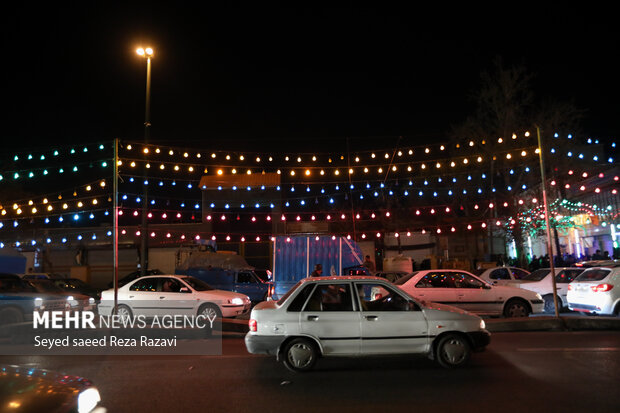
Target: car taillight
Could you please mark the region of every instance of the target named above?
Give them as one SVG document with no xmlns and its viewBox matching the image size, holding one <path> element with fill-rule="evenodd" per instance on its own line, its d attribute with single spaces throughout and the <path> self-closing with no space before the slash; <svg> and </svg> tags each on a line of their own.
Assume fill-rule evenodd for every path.
<svg viewBox="0 0 620 413">
<path fill-rule="evenodd" d="M 592 286 L 591 289 L 594 292 L 606 292 L 612 289 L 613 287 L 613 285 L 609 284 L 600 284 L 596 286 Z"/>
<path fill-rule="evenodd" d="M 572 285 L 570 284 L 569 284 L 567 289 L 569 290 L 567 291 L 572 291 L 573 289 Z"/>
<path fill-rule="evenodd" d="M 257 330 L 257 321 L 254 319 L 250 319 L 249 322 L 249 330 L 252 332 L 256 332 Z"/>
</svg>

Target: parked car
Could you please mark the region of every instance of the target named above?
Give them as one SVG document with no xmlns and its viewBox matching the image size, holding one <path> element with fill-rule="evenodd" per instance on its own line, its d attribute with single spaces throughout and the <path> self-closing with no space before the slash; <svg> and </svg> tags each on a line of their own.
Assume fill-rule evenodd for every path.
<svg viewBox="0 0 620 413">
<path fill-rule="evenodd" d="M 253 270 L 247 269 L 241 269 L 237 270 L 214 267 L 195 267 L 183 270 L 179 269 L 175 272 L 180 275 L 186 275 L 194 277 L 203 281 L 216 289 L 236 292 L 250 297 L 251 301 L 255 303 L 269 299 L 273 293 L 273 283 L 269 282 L 265 282 L 255 274 Z"/>
<path fill-rule="evenodd" d="M 204 315 L 211 319 L 215 317 L 219 318 L 223 317 L 230 318 L 239 316 L 249 312 L 251 305 L 250 299 L 245 295 L 229 291 L 217 290 L 200 280 L 191 276 L 167 275 L 143 276 L 118 289 L 118 315 L 128 317 L 135 315 L 152 316 L 175 315 Z M 113 288 L 102 292 L 101 301 L 98 307 L 100 315 L 111 315 L 113 307 L 114 293 Z M 171 283 L 167 288 L 166 283 Z"/>
<path fill-rule="evenodd" d="M 17 274 L 10 274 L 2 273 L 0 276 L 0 326 L 19 323 L 32 320 L 34 311 L 63 311 L 70 310 L 71 306 L 66 297 L 48 293 L 42 293 L 36 290 L 36 288 L 27 281 L 22 279 Z"/>
<path fill-rule="evenodd" d="M 88 296 L 94 298 L 97 302 L 100 298 L 101 292 L 102 291 L 81 280 L 76 278 L 63 278 L 61 279 L 54 279 L 52 280 L 54 284 L 64 291 L 72 293 L 76 293 Z"/>
<path fill-rule="evenodd" d="M 542 268 L 534 271 L 521 280 L 516 281 L 511 285 L 539 293 L 542 297 L 544 301 L 544 311 L 548 313 L 555 312 L 553 296 L 553 288 L 550 268 Z M 566 297 L 568 289 L 568 285 L 580 274 L 584 271 L 584 268 L 566 267 L 555 268 L 555 277 L 557 297 L 559 310 L 567 309 L 567 301 Z"/>
<path fill-rule="evenodd" d="M 105 413 L 106 409 L 100 405 L 101 399 L 99 392 L 92 382 L 85 378 L 52 371 L 35 368 L 31 366 L 0 365 L 0 397 L 3 403 L 2 412 L 13 411 L 23 413 L 47 412 L 64 413 Z"/>
<path fill-rule="evenodd" d="M 121 287 L 130 282 L 140 277 L 141 277 L 141 271 L 137 270 L 126 275 L 118 280 L 118 287 Z M 150 269 L 145 271 L 145 275 L 160 275 L 164 273 L 158 269 Z M 112 280 L 112 282 L 108 283 L 108 288 L 114 288 L 114 284 Z"/>
<path fill-rule="evenodd" d="M 95 299 L 89 296 L 76 292 L 65 291 L 56 285 L 53 280 L 47 279 L 35 279 L 26 281 L 35 288 L 37 292 L 55 296 L 59 299 L 64 298 L 69 303 L 72 310 L 88 311 L 96 308 L 96 304 Z"/>
<path fill-rule="evenodd" d="M 392 271 L 390 272 L 378 272 L 374 274 L 374 275 L 378 277 L 383 278 L 393 283 L 394 282 L 398 279 L 408 274 L 406 273 L 408 272 L 398 271 Z"/>
<path fill-rule="evenodd" d="M 382 278 L 365 276 L 339 276 L 335 277 L 315 277 L 302 279 L 278 301 L 269 301 L 258 304 L 252 311 L 245 342 L 248 353 L 276 355 L 290 371 L 300 372 L 310 370 L 319 357 L 338 356 L 357 356 L 402 354 L 424 354 L 438 361 L 440 365 L 449 368 L 461 366 L 467 362 L 472 352 L 484 349 L 491 339 L 481 318 L 453 307 L 419 301 Z M 372 290 L 381 292 L 380 297 L 370 296 Z"/>
<path fill-rule="evenodd" d="M 478 277 L 487 282 L 496 285 L 508 285 L 516 281 L 521 280 L 527 276 L 530 272 L 521 268 L 513 267 L 496 267 L 487 269 L 480 270 Z"/>
<path fill-rule="evenodd" d="M 513 287 L 492 285 L 465 271 L 453 269 L 435 269 L 415 272 L 400 279 L 393 283 L 415 298 L 452 305 L 480 315 L 512 317 L 526 317 L 532 313 L 541 313 L 544 307 L 542 296 L 529 290 Z"/>
<path fill-rule="evenodd" d="M 616 266 L 614 267 L 597 267 L 589 268 L 582 272 L 573 282 L 569 284 L 567 296 L 569 310 L 593 314 L 610 315 L 620 315 L 620 267 Z"/>
</svg>

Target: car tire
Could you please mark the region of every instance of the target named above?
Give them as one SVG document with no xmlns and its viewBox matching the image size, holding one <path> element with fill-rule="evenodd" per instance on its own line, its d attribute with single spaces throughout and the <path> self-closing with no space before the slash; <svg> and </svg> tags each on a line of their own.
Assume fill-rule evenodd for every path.
<svg viewBox="0 0 620 413">
<path fill-rule="evenodd" d="M 435 358 L 440 365 L 445 368 L 454 368 L 462 366 L 467 363 L 471 355 L 471 346 L 467 339 L 464 336 L 456 334 L 449 334 L 440 338 L 435 349 Z"/>
<path fill-rule="evenodd" d="M 555 307 L 553 298 L 553 294 L 548 294 L 543 296 L 544 304 L 544 312 L 548 314 L 555 313 Z M 561 312 L 563 308 L 561 298 L 557 296 L 558 307 L 558 311 Z"/>
<path fill-rule="evenodd" d="M 287 343 L 282 354 L 283 362 L 286 368 L 294 372 L 306 372 L 312 369 L 319 355 L 319 352 L 315 343 L 308 339 L 302 338 L 296 338 Z"/>
<path fill-rule="evenodd" d="M 133 313 L 131 309 L 126 305 L 119 305 L 116 310 L 116 315 L 120 318 L 131 318 L 133 317 Z"/>
<path fill-rule="evenodd" d="M 530 311 L 528 304 L 524 300 L 516 298 L 508 300 L 504 308 L 503 315 L 507 318 L 512 318 L 529 317 Z"/>
<path fill-rule="evenodd" d="M 210 337 L 218 322 L 221 323 L 222 317 L 221 311 L 217 305 L 209 303 L 200 306 L 197 315 L 206 317 L 208 319 L 204 321 L 208 324 L 205 328 L 205 336 Z"/>
</svg>

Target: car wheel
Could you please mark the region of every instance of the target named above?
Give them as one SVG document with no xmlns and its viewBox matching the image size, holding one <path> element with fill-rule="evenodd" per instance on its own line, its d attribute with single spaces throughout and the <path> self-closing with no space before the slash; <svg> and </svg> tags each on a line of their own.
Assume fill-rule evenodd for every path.
<svg viewBox="0 0 620 413">
<path fill-rule="evenodd" d="M 19 309 L 10 307 L 0 310 L 0 325 L 5 325 L 19 323 L 23 321 L 23 314 Z"/>
<path fill-rule="evenodd" d="M 124 305 L 119 305 L 116 311 L 116 315 L 121 319 L 130 319 L 134 316 L 131 310 L 128 306 Z"/>
<path fill-rule="evenodd" d="M 506 304 L 503 313 L 505 317 L 509 318 L 524 317 L 528 317 L 530 312 L 529 308 L 527 304 L 524 300 L 518 299 L 510 299 Z"/>
<path fill-rule="evenodd" d="M 290 370 L 294 372 L 305 372 L 311 370 L 315 363 L 318 356 L 318 351 L 316 345 L 308 339 L 298 338 L 290 341 L 284 348 L 283 359 L 284 365 Z"/>
<path fill-rule="evenodd" d="M 553 296 L 552 294 L 548 294 L 544 296 L 543 295 L 544 305 L 544 312 L 547 313 L 555 313 L 555 307 L 554 303 Z M 561 310 L 561 301 L 558 296 L 558 302 L 559 310 Z"/>
<path fill-rule="evenodd" d="M 448 334 L 450 335 L 443 336 L 438 343 L 436 349 L 436 360 L 442 367 L 449 368 L 453 368 L 462 366 L 468 361 L 471 354 L 471 346 L 465 337 L 455 334 Z"/>
<path fill-rule="evenodd" d="M 209 338 L 212 334 L 216 323 L 221 320 L 222 315 L 220 310 L 218 306 L 214 304 L 203 304 L 198 311 L 198 316 L 202 316 L 205 317 L 205 336 Z"/>
</svg>

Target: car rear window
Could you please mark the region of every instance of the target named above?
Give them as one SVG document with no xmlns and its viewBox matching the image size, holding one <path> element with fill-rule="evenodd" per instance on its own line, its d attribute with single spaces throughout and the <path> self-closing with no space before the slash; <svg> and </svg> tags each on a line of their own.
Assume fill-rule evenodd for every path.
<svg viewBox="0 0 620 413">
<path fill-rule="evenodd" d="M 539 269 L 534 271 L 525 277 L 524 276 L 523 280 L 532 281 L 540 281 L 546 277 L 549 273 L 551 269 Z"/>
<path fill-rule="evenodd" d="M 398 279 L 393 282 L 396 285 L 402 285 L 405 283 L 417 274 L 419 272 L 414 272 Z"/>
<path fill-rule="evenodd" d="M 278 300 L 277 305 L 282 305 L 295 290 L 301 285 L 303 280 L 300 280 L 299 282 L 292 287 Z"/>
<path fill-rule="evenodd" d="M 583 281 L 598 281 L 602 280 L 607 277 L 607 276 L 611 271 L 607 269 L 588 269 L 579 275 L 575 280 L 576 282 Z"/>
</svg>

